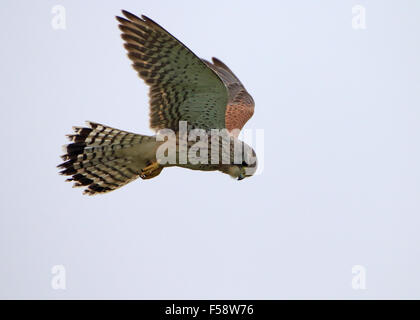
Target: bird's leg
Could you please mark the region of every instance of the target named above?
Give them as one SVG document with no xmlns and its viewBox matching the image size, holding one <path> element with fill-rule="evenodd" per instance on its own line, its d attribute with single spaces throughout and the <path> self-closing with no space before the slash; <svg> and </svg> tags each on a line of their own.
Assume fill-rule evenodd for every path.
<svg viewBox="0 0 420 320">
<path fill-rule="evenodd" d="M 155 177 L 158 175 L 159 175 L 163 168 L 158 162 L 153 162 L 141 170 L 140 175 L 141 178 L 144 179 L 150 179 Z"/>
</svg>

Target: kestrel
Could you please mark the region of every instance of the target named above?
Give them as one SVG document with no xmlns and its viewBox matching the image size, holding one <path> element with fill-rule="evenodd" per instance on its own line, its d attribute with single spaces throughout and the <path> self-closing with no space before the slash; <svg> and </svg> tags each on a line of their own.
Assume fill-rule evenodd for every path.
<svg viewBox="0 0 420 320">
<path fill-rule="evenodd" d="M 175 134 L 176 163 L 163 163 L 159 157 L 159 147 L 168 142 L 157 139 L 158 135 L 148 136 L 127 132 L 89 121 L 86 127 L 73 127 L 75 133 L 67 136 L 72 142 L 64 146 L 65 154 L 61 157 L 65 162 L 59 165 L 61 175 L 72 176 L 66 181 L 74 181 L 74 187 L 85 187 L 84 193 L 90 195 L 112 191 L 138 178 L 149 179 L 158 176 L 164 167 L 175 166 L 204 171 L 220 171 L 240 180 L 253 175 L 256 170 L 256 162 L 255 151 L 237 138 L 239 132 L 254 113 L 254 101 L 234 73 L 222 62 L 214 57 L 211 62 L 199 58 L 190 50 L 162 27 L 146 16 L 138 17 L 123 10 L 125 18 L 117 16 L 125 47 L 138 75 L 150 86 L 150 127 L 158 133 L 165 129 L 171 129 Z M 181 163 L 181 142 L 180 125 L 186 122 L 188 131 L 196 129 L 209 134 L 216 129 L 228 131 L 228 147 L 223 150 L 221 139 L 216 143 L 220 148 L 207 154 L 223 157 L 229 161 L 202 161 L 198 163 L 189 159 Z M 236 161 L 237 150 L 244 156 L 247 149 L 255 161 L 244 160 Z M 187 154 L 193 149 L 194 141 L 187 140 L 184 144 Z M 210 147 L 210 139 L 201 142 Z M 235 149 L 239 145 L 240 149 Z"/>
</svg>

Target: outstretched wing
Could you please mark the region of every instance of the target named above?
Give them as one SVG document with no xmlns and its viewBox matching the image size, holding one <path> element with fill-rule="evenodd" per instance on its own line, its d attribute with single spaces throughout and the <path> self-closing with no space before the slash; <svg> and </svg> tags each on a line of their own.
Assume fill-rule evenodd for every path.
<svg viewBox="0 0 420 320">
<path fill-rule="evenodd" d="M 253 98 L 247 91 L 240 81 L 230 69 L 222 62 L 218 59 L 213 57 L 212 59 L 213 63 L 203 60 L 211 69 L 217 73 L 224 83 L 228 90 L 228 104 L 226 109 L 225 122 L 225 127 L 230 131 L 237 129 L 241 130 L 245 124 L 253 115 L 255 106 Z"/>
<path fill-rule="evenodd" d="M 225 128 L 225 121 L 226 107 L 228 100 L 228 91 L 220 77 L 189 49 L 159 25 L 145 16 L 138 17 L 126 11 L 122 11 L 126 18 L 117 17 L 128 54 L 133 63 L 134 68 L 142 79 L 150 86 L 150 127 L 156 130 L 167 128 L 178 130 L 180 121 L 186 121 L 195 128 L 208 129 L 220 129 Z"/>
</svg>

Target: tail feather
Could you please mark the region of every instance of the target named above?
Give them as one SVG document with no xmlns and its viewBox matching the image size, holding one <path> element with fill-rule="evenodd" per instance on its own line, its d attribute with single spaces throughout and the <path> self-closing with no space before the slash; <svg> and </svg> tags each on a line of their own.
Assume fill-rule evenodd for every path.
<svg viewBox="0 0 420 320">
<path fill-rule="evenodd" d="M 62 157 L 64 162 L 57 167 L 61 169 L 60 174 L 70 176 L 66 181 L 74 181 L 74 187 L 86 187 L 84 193 L 90 195 L 109 192 L 114 190 L 138 178 L 142 168 L 146 163 L 139 160 L 137 151 L 143 143 L 155 141 L 153 137 L 136 134 L 112 128 L 107 126 L 92 122 L 87 122 L 88 127 L 73 127 L 74 134 L 67 135 L 71 142 L 63 147 L 65 153 Z"/>
</svg>

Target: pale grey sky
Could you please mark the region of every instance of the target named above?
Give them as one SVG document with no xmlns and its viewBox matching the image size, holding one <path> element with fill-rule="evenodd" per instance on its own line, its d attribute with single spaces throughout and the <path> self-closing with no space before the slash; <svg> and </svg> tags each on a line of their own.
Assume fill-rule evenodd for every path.
<svg viewBox="0 0 420 320">
<path fill-rule="evenodd" d="M 0 228 L 0 298 L 137 298 L 141 299 L 178 298 L 231 298 L 262 299 L 305 298 L 420 298 L 420 82 L 420 1 L 120 1 L 3 1 L 0 5 L 1 40 L 0 104 L 2 148 L 2 174 Z M 149 134 L 147 88 L 132 69 L 124 51 L 115 19 L 121 9 L 150 16 L 203 58 L 218 57 L 231 67 L 253 96 L 256 103 L 255 115 L 245 127 L 264 130 L 264 171 L 258 176 L 239 182 L 219 173 L 195 172 L 176 168 L 164 170 L 159 177 L 146 181 L 138 180 L 112 193 L 95 197 L 85 197 L 56 173 L 62 146 L 72 126 L 91 120 L 129 131 Z M 51 286 L 51 267 L 65 265 L 67 290 L 54 290 Z M 58 3 L 66 8 L 66 30 L 53 30 L 51 8 Z M 352 29 L 352 7 L 359 4 L 366 7 L 366 30 Z M 352 268 L 356 264 L 366 268 L 366 290 L 352 290 Z"/>
</svg>

